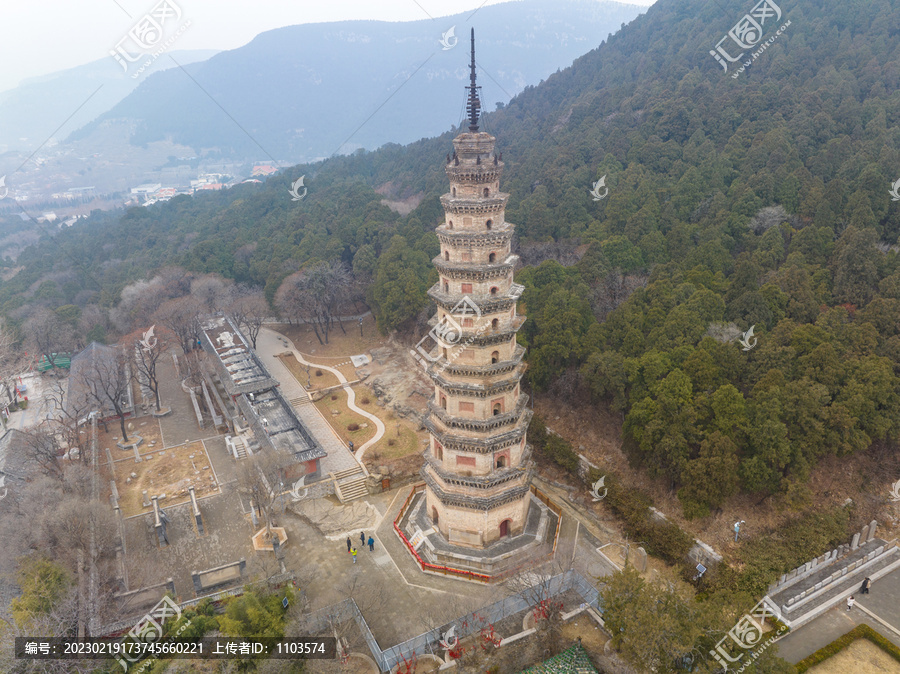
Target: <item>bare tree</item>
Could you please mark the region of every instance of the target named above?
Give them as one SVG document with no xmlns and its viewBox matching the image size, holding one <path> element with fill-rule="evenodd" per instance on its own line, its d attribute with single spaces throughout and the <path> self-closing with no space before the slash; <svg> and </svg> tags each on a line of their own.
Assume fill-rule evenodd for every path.
<svg viewBox="0 0 900 674">
<path fill-rule="evenodd" d="M 7 324 L 0 320 L 0 406 L 11 403 L 15 398 L 16 377 L 23 372 L 26 366 L 26 356 L 17 346 L 14 334 Z M 5 425 L 5 421 L 1 422 Z"/>
<path fill-rule="evenodd" d="M 293 457 L 284 452 L 265 448 L 242 463 L 238 478 L 238 490 L 249 498 L 265 523 L 267 537 L 271 535 L 276 507 L 280 500 L 286 478 L 286 471 L 294 462 Z"/>
<path fill-rule="evenodd" d="M 70 351 L 74 342 L 71 329 L 51 310 L 39 307 L 25 323 L 24 330 L 27 339 L 35 352 L 46 357 L 51 366 L 55 367 L 58 353 Z"/>
<path fill-rule="evenodd" d="M 276 293 L 276 304 L 283 315 L 290 317 L 297 316 L 305 323 L 311 324 L 320 344 L 327 344 L 330 331 L 336 320 L 345 333 L 343 325 L 337 318 L 336 312 L 350 285 L 352 279 L 348 267 L 339 261 L 329 263 L 321 263 L 313 267 L 292 274 L 284 280 Z"/>
<path fill-rule="evenodd" d="M 243 285 L 233 287 L 228 299 L 224 311 L 237 326 L 245 330 L 253 348 L 255 349 L 259 333 L 265 319 L 271 314 L 271 310 L 262 291 Z"/>
<path fill-rule="evenodd" d="M 59 462 L 59 457 L 62 446 L 59 437 L 53 432 L 48 424 L 42 424 L 22 431 L 22 448 L 25 453 L 38 464 L 46 474 L 57 479 L 62 479 L 63 473 L 62 468 Z"/>
<path fill-rule="evenodd" d="M 133 362 L 140 385 L 148 390 L 153 394 L 156 411 L 161 412 L 161 404 L 159 391 L 160 385 L 159 381 L 158 364 L 161 357 L 168 352 L 172 340 L 170 332 L 163 326 L 151 326 L 148 330 L 135 332 L 125 338 L 124 342 L 133 354 Z"/>
<path fill-rule="evenodd" d="M 233 282 L 227 281 L 219 276 L 210 274 L 197 277 L 191 283 L 189 295 L 199 302 L 204 313 L 213 313 L 226 303 L 234 286 Z"/>
<path fill-rule="evenodd" d="M 203 304 L 193 297 L 180 297 L 165 301 L 154 314 L 155 323 L 162 323 L 177 337 L 184 354 L 190 353 L 199 339 L 200 326 L 199 317 L 203 310 Z"/>
<path fill-rule="evenodd" d="M 131 382 L 127 360 L 122 350 L 117 348 L 105 347 L 106 350 L 99 350 L 92 354 L 88 363 L 78 369 L 72 385 L 77 386 L 81 398 L 92 403 L 101 416 L 107 416 L 111 411 L 113 416 L 119 419 L 123 442 L 128 442 L 125 418 L 127 412 Z"/>
</svg>

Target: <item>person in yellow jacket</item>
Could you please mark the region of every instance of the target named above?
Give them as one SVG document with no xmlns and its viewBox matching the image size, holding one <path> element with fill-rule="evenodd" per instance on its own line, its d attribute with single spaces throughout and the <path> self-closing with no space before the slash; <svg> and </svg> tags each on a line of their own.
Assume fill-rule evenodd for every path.
<svg viewBox="0 0 900 674">
<path fill-rule="evenodd" d="M 354 564 L 356 563 L 357 555 L 357 549 L 354 547 L 353 547 L 351 552 Z"/>
</svg>

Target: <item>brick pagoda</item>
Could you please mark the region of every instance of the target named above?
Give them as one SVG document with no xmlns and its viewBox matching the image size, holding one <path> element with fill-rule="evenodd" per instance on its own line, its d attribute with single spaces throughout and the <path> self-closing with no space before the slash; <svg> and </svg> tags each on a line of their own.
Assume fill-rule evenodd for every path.
<svg viewBox="0 0 900 674">
<path fill-rule="evenodd" d="M 510 252 L 514 226 L 503 218 L 509 194 L 500 192 L 499 183 L 504 164 L 495 150 L 495 137 L 479 129 L 480 103 L 476 84 L 473 29 L 468 104 L 468 131 L 453 139 L 454 153 L 448 156 L 446 168 L 451 190 L 440 198 L 446 216 L 436 232 L 441 244 L 440 255 L 434 259 L 440 281 L 428 291 L 437 306 L 434 334 L 438 336 L 426 371 L 435 384 L 426 424 L 431 436 L 422 472 L 426 485 L 426 514 L 448 544 L 468 548 L 484 548 L 503 538 L 517 536 L 524 531 L 530 502 L 530 447 L 526 442 L 526 430 L 532 414 L 519 384 L 526 367 L 523 361 L 525 349 L 516 343 L 516 334 L 525 320 L 515 309 L 524 287 L 514 283 L 514 270 L 518 257 Z"/>
</svg>

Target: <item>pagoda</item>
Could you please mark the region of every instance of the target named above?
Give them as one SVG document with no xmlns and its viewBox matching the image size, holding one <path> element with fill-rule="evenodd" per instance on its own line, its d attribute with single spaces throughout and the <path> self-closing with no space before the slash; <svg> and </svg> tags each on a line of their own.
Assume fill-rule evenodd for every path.
<svg viewBox="0 0 900 674">
<path fill-rule="evenodd" d="M 436 345 L 428 355 L 426 369 L 434 385 L 434 397 L 429 403 L 425 423 L 431 435 L 422 472 L 425 481 L 426 515 L 448 545 L 484 549 L 501 539 L 518 537 L 526 527 L 530 502 L 530 447 L 526 442 L 526 430 L 532 414 L 519 384 L 525 371 L 524 348 L 516 343 L 516 335 L 525 319 L 517 314 L 517 302 L 524 288 L 513 281 L 518 257 L 510 252 L 514 226 L 503 217 L 509 195 L 500 191 L 499 182 L 504 165 L 495 149 L 495 137 L 478 129 L 481 106 L 476 81 L 474 35 L 473 28 L 467 109 L 469 128 L 453 140 L 454 152 L 447 156 L 446 168 L 451 190 L 441 197 L 445 221 L 435 229 L 442 249 L 433 262 L 439 273 L 439 281 L 427 292 L 437 306 L 432 333 Z"/>
</svg>

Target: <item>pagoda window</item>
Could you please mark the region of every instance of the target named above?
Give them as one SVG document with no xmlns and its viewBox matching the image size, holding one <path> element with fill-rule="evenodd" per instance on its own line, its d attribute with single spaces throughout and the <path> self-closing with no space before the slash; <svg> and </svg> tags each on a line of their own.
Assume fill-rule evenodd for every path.
<svg viewBox="0 0 900 674">
<path fill-rule="evenodd" d="M 438 443 L 436 441 L 435 446 L 435 456 L 437 460 L 442 461 L 443 459 L 443 450 L 442 446 Z"/>
<path fill-rule="evenodd" d="M 472 226 L 472 218 L 470 217 L 464 217 L 463 225 L 467 228 Z"/>
<path fill-rule="evenodd" d="M 456 456 L 456 464 L 460 466 L 466 466 L 475 467 L 476 463 L 475 457 Z"/>
<path fill-rule="evenodd" d="M 454 186 L 452 189 L 452 196 L 455 197 L 456 197 L 456 189 Z"/>
<path fill-rule="evenodd" d="M 492 229 L 492 219 L 491 221 L 490 219 L 485 222 L 487 231 Z"/>
<path fill-rule="evenodd" d="M 499 288 L 495 286 L 493 287 L 491 287 L 490 292 L 491 295 L 495 295 L 499 292 Z"/>
<path fill-rule="evenodd" d="M 448 282 L 445 281 L 443 285 L 444 293 L 449 293 L 449 286 Z"/>
<path fill-rule="evenodd" d="M 504 413 L 504 402 L 502 398 L 492 400 L 491 407 L 492 405 L 492 414 L 495 416 Z"/>
<path fill-rule="evenodd" d="M 491 323 L 491 328 L 496 331 L 499 327 L 499 320 L 495 318 L 494 318 Z"/>
<path fill-rule="evenodd" d="M 491 364 L 495 364 L 500 361 L 499 360 L 499 351 L 493 351 L 491 355 Z"/>
<path fill-rule="evenodd" d="M 450 259 L 450 255 L 449 251 L 445 251 L 444 256 L 445 261 L 449 261 Z"/>
<path fill-rule="evenodd" d="M 462 261 L 465 262 L 471 262 L 472 258 L 472 254 L 469 252 L 463 252 L 462 255 Z"/>
<path fill-rule="evenodd" d="M 447 408 L 447 400 L 445 395 L 441 394 L 440 397 L 440 404 L 442 408 L 442 409 L 446 410 Z"/>
<path fill-rule="evenodd" d="M 509 536 L 509 533 L 511 521 L 510 519 L 506 519 L 501 522 L 499 528 L 500 538 L 504 538 Z"/>
<path fill-rule="evenodd" d="M 487 198 L 490 194 L 490 192 L 489 188 L 484 188 L 483 193 L 483 197 Z"/>
<path fill-rule="evenodd" d="M 451 220 L 450 219 L 448 225 L 450 230 L 454 229 L 453 228 L 453 221 Z"/>
<path fill-rule="evenodd" d="M 496 253 L 492 252 L 491 252 L 488 259 L 489 263 L 494 263 L 496 259 Z"/>
<path fill-rule="evenodd" d="M 462 323 L 462 327 L 469 328 L 474 327 L 474 319 L 472 318 L 464 318 Z"/>
<path fill-rule="evenodd" d="M 439 516 L 438 511 L 434 505 L 432 508 L 432 520 L 436 526 L 439 522 Z"/>
<path fill-rule="evenodd" d="M 501 455 L 496 458 L 495 467 L 499 469 L 505 468 L 507 464 L 507 458 L 505 455 Z"/>
</svg>

